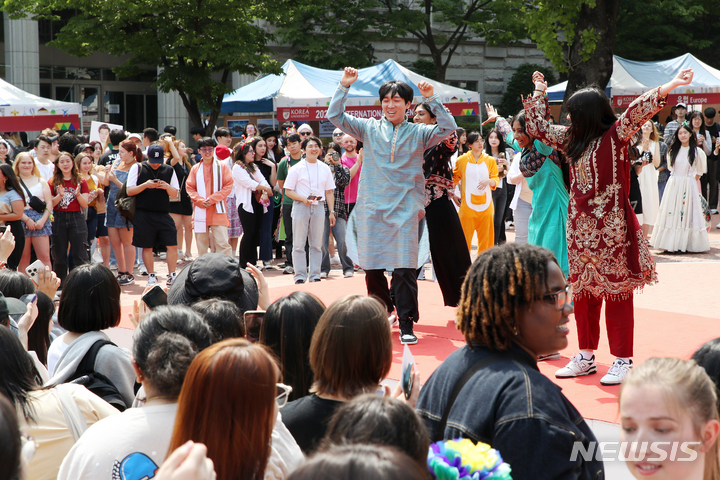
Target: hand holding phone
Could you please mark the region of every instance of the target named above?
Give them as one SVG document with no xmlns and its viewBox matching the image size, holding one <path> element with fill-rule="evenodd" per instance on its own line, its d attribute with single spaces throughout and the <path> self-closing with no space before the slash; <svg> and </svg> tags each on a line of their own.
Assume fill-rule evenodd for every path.
<svg viewBox="0 0 720 480">
<path fill-rule="evenodd" d="M 167 305 L 167 294 L 164 290 L 160 285 L 154 285 L 151 289 L 146 292 L 142 297 L 143 302 L 151 309 L 163 305 Z"/>
<path fill-rule="evenodd" d="M 29 265 L 25 270 L 26 274 L 34 281 L 37 286 L 40 282 L 39 279 L 39 272 L 46 270 L 45 269 L 45 264 L 41 260 L 37 260 Z"/>
</svg>

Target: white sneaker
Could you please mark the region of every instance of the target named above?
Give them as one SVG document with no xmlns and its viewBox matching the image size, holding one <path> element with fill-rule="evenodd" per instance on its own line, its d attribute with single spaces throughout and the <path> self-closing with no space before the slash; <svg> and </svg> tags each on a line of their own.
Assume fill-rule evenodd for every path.
<svg viewBox="0 0 720 480">
<path fill-rule="evenodd" d="M 157 277 L 155 273 L 150 273 L 148 278 L 147 285 L 147 286 L 151 286 L 157 284 L 158 282 Z"/>
<path fill-rule="evenodd" d="M 166 286 L 169 287 L 171 286 L 173 282 L 176 278 L 177 274 L 176 272 L 172 272 L 172 273 L 168 275 L 166 282 Z"/>
<path fill-rule="evenodd" d="M 603 376 L 600 383 L 605 386 L 621 384 L 629 371 L 633 366 L 632 359 L 627 362 L 617 358 L 606 375 Z"/>
<path fill-rule="evenodd" d="M 339 260 L 339 256 L 336 252 L 336 254 L 330 257 L 330 261 L 331 265 L 341 265 L 340 258 Z"/>
<path fill-rule="evenodd" d="M 139 273 L 144 276 L 148 275 L 148 271 L 144 264 L 141 264 L 139 267 Z"/>
<path fill-rule="evenodd" d="M 574 377 L 588 375 L 597 373 L 597 369 L 594 355 L 588 360 L 584 359 L 583 355 L 579 353 L 572 357 L 567 365 L 554 373 L 557 378 L 572 378 Z"/>
</svg>

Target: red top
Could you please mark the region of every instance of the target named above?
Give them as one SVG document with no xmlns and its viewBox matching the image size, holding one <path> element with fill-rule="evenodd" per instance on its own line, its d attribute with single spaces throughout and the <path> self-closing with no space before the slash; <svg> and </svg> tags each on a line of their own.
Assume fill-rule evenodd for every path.
<svg viewBox="0 0 720 480">
<path fill-rule="evenodd" d="M 75 194 L 77 186 L 77 183 L 71 180 L 64 180 L 64 185 L 65 193 L 59 203 L 54 207 L 54 211 L 71 212 L 80 212 L 81 208 Z M 89 193 L 89 188 L 85 179 L 81 179 L 81 194 Z M 59 193 L 53 184 L 51 179 L 48 183 L 51 191 L 52 196 L 56 196 Z"/>
<path fill-rule="evenodd" d="M 640 225 L 629 201 L 630 171 L 627 149 L 634 133 L 666 104 L 666 98 L 661 98 L 657 88 L 637 98 L 619 117 L 613 126 L 601 136 L 592 141 L 583 153 L 581 159 L 570 166 L 570 194 L 567 224 L 567 238 L 570 281 L 577 296 L 587 295 L 614 300 L 629 298 L 634 290 L 657 282 L 655 262 L 644 239 Z M 568 127 L 548 124 L 544 119 L 547 102 L 542 96 L 524 100 L 527 133 L 557 150 L 563 150 Z"/>
</svg>

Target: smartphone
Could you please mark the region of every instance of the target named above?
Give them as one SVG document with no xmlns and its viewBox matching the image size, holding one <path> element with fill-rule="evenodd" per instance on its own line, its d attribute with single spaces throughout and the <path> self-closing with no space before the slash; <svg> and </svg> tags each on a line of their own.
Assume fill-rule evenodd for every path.
<svg viewBox="0 0 720 480">
<path fill-rule="evenodd" d="M 311 201 L 319 200 L 321 198 L 318 196 L 314 195 L 310 195 L 306 198 Z"/>
<path fill-rule="evenodd" d="M 250 342 L 255 343 L 259 340 L 260 329 L 264 319 L 265 311 L 259 310 L 253 310 L 251 311 L 247 311 L 244 313 L 244 317 L 246 329 L 246 337 Z"/>
<path fill-rule="evenodd" d="M 1 225 L 0 228 L 0 234 L 4 234 L 7 228 L 7 225 Z"/>
<path fill-rule="evenodd" d="M 160 285 L 154 285 L 149 291 L 145 293 L 142 297 L 143 302 L 151 309 L 163 305 L 167 305 L 167 294 L 164 290 Z"/>
<path fill-rule="evenodd" d="M 414 363 L 411 363 L 406 367 L 402 373 L 402 387 L 405 398 L 408 399 L 410 398 L 413 387 L 413 381 L 415 370 Z"/>
<path fill-rule="evenodd" d="M 414 358 L 408 346 L 404 345 L 401 372 L 401 384 L 405 398 L 409 399 L 411 395 L 413 387 L 413 381 L 415 370 L 415 363 Z"/>
<path fill-rule="evenodd" d="M 36 283 L 34 284 L 39 284 L 39 272 L 45 270 L 45 264 L 41 260 L 37 260 L 25 268 L 26 274 Z"/>
</svg>

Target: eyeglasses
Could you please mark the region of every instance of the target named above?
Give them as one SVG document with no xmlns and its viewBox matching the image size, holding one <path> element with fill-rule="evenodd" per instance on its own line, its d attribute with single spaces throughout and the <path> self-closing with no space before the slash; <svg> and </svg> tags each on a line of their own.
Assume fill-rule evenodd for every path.
<svg viewBox="0 0 720 480">
<path fill-rule="evenodd" d="M 299 135 L 304 136 L 310 136 L 311 134 L 311 132 L 309 132 L 303 131 L 305 132 L 300 132 Z"/>
<path fill-rule="evenodd" d="M 201 152 L 211 152 L 215 149 L 212 147 L 203 147 L 198 149 Z"/>
<path fill-rule="evenodd" d="M 552 293 L 549 293 L 543 296 L 543 299 L 547 299 L 552 298 L 558 311 L 559 310 L 562 310 L 566 305 L 570 305 L 573 300 L 573 294 L 572 285 L 569 284 L 565 286 L 564 290 Z"/>
<path fill-rule="evenodd" d="M 283 407 L 287 404 L 289 396 L 293 389 L 292 387 L 281 383 L 277 383 L 277 392 L 276 401 L 279 408 Z"/>
</svg>

